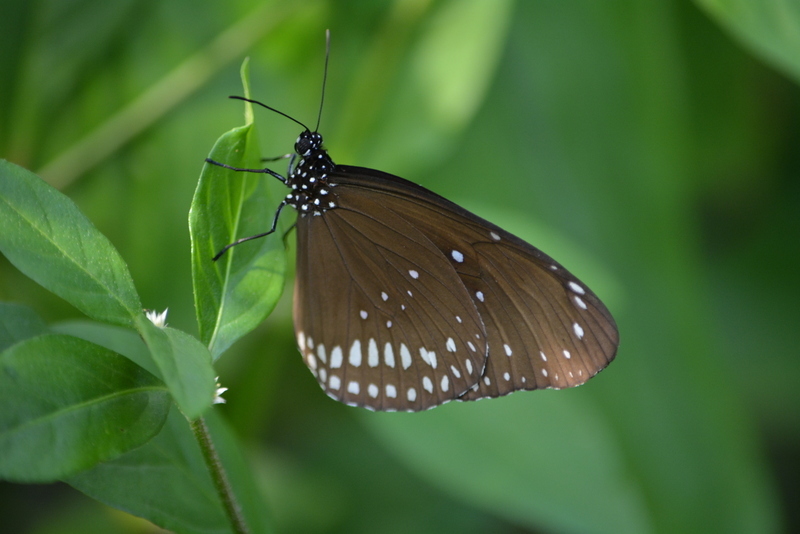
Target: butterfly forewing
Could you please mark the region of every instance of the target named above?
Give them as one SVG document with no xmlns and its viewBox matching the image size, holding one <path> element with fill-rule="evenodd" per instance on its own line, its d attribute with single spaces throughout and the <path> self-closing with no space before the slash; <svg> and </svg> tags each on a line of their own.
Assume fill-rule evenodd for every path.
<svg viewBox="0 0 800 534">
<path fill-rule="evenodd" d="M 299 346 L 306 362 L 326 392 L 336 400 L 377 410 L 421 410 L 458 398 L 476 384 L 484 370 L 487 352 L 485 330 L 477 309 L 455 271 L 426 237 L 405 220 L 359 189 L 343 185 L 334 189 L 340 206 L 319 216 L 305 216 L 298 219 L 298 249 L 309 252 L 298 256 L 294 319 Z"/>
<path fill-rule="evenodd" d="M 419 231 L 438 248 L 444 261 L 455 270 L 481 316 L 488 340 L 487 366 L 480 380 L 461 399 L 467 400 L 504 395 L 519 389 L 559 388 L 575 386 L 583 383 L 605 367 L 614 357 L 618 343 L 618 332 L 612 317 L 600 300 L 582 283 L 559 264 L 536 248 L 428 190 L 394 176 L 367 169 L 339 166 L 340 180 L 369 192 L 369 196 Z"/>
</svg>

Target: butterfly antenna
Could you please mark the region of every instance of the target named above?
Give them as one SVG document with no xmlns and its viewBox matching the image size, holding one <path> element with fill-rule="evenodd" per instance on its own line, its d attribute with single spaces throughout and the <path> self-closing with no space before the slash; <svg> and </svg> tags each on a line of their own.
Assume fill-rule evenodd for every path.
<svg viewBox="0 0 800 534">
<path fill-rule="evenodd" d="M 232 99 L 236 99 L 256 104 L 276 113 L 285 117 L 291 120 L 301 126 L 307 131 L 311 130 L 304 124 L 298 120 L 285 113 L 280 111 L 261 102 L 243 97 L 239 96 L 228 96 Z"/>
<path fill-rule="evenodd" d="M 323 79 L 321 97 L 320 106 L 319 110 L 317 123 L 314 131 L 317 132 L 319 128 L 324 101 L 328 69 L 328 64 L 330 52 L 330 31 L 328 28 L 326 31 L 326 46 L 325 59 Z"/>
</svg>

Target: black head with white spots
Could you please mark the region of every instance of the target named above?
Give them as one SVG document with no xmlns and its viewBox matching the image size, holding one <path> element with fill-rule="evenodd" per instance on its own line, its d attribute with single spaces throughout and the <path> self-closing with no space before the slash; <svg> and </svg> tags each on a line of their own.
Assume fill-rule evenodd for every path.
<svg viewBox="0 0 800 534">
<path fill-rule="evenodd" d="M 313 132 L 306 130 L 299 135 L 295 144 L 295 150 L 297 154 L 304 158 L 308 157 L 313 152 L 320 150 L 322 147 L 323 140 L 321 135 L 317 132 Z"/>
<path fill-rule="evenodd" d="M 300 134 L 295 144 L 295 150 L 300 159 L 292 168 L 286 184 L 293 190 L 286 196 L 286 202 L 297 210 L 301 216 L 310 215 L 322 215 L 325 211 L 336 207 L 336 197 L 331 190 L 332 186 L 329 182 L 329 175 L 334 169 L 335 165 L 322 145 L 324 141 L 320 133 L 305 130 Z"/>
</svg>

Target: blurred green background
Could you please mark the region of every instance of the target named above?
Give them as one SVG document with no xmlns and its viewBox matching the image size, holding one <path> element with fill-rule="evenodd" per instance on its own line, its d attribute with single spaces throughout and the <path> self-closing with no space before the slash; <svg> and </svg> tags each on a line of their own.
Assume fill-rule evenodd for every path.
<svg viewBox="0 0 800 534">
<path fill-rule="evenodd" d="M 326 28 L 332 29 L 331 63 L 321 129 L 334 161 L 377 168 L 418 182 L 522 236 L 562 262 L 603 297 L 619 323 L 622 343 L 616 362 L 581 389 L 518 394 L 480 403 L 454 403 L 422 414 L 375 414 L 334 403 L 321 392 L 293 345 L 290 289 L 270 318 L 218 362 L 228 404 L 217 407 L 243 442 L 277 527 L 284 532 L 402 533 L 407 532 L 769 532 L 800 531 L 800 357 L 796 342 L 800 331 L 800 146 L 800 2 L 775 0 L 574 1 L 568 2 L 491 0 L 311 1 L 2 0 L 0 12 L 0 156 L 35 171 L 70 196 L 122 253 L 148 309 L 170 308 L 169 325 L 196 333 L 191 291 L 187 213 L 204 157 L 222 132 L 242 123 L 242 106 L 225 98 L 241 92 L 238 67 L 250 55 L 254 96 L 312 125 L 317 118 Z M 65 485 L 27 486 L 2 483 L 0 487 L 0 515 L 6 532 L 61 533 L 152 532 L 156 527 L 93 501 Z M 26 303 L 51 322 L 80 318 L 79 312 L 38 287 L 0 257 L 0 300 Z M 265 156 L 289 152 L 299 128 L 266 110 L 257 117 Z"/>
</svg>

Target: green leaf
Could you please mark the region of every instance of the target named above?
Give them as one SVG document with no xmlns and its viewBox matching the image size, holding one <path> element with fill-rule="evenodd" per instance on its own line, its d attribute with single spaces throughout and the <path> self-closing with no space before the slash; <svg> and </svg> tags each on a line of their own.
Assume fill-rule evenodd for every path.
<svg viewBox="0 0 800 534">
<path fill-rule="evenodd" d="M 192 268 L 196 310 L 201 341 L 207 344 L 214 359 L 218 358 L 231 344 L 255 328 L 273 309 L 283 289 L 286 267 L 286 257 L 282 226 L 271 236 L 243 244 L 229 250 L 215 263 L 211 259 L 226 245 L 240 238 L 263 233 L 269 229 L 278 204 L 268 190 L 275 179 L 269 175 L 231 171 L 208 163 L 204 168 L 193 199 L 189 220 L 192 245 Z M 261 164 L 255 127 L 252 121 L 252 105 L 246 104 L 247 124 L 223 135 L 212 149 L 209 158 L 238 168 L 261 168 Z M 243 67 L 243 78 L 247 95 L 246 63 Z"/>
<path fill-rule="evenodd" d="M 515 395 L 490 402 L 454 404 L 419 414 L 369 414 L 362 417 L 390 449 L 421 476 L 449 493 L 491 513 L 537 530 L 560 532 L 608 533 L 643 533 L 652 531 L 645 503 L 640 499 L 625 467 L 623 452 L 613 438 L 613 432 L 593 410 L 587 398 L 576 391 Z"/>
<path fill-rule="evenodd" d="M 70 199 L 51 187 L 34 174 L 5 160 L 0 160 L 0 251 L 22 272 L 44 287 L 63 298 L 94 319 L 129 326 L 132 317 L 141 313 L 141 305 L 130 275 L 124 262 L 108 239 L 99 232 Z"/>
<path fill-rule="evenodd" d="M 152 374 L 160 378 L 161 374 L 141 336 L 131 329 L 111 325 L 87 320 L 72 320 L 49 325 L 51 331 L 80 338 L 98 345 L 126 357 Z"/>
<path fill-rule="evenodd" d="M 797 52 L 800 48 L 800 4 L 783 0 L 695 0 L 699 5 L 704 8 L 715 18 L 755 52 L 779 69 L 794 78 L 795 82 L 800 82 L 800 57 Z"/>
<path fill-rule="evenodd" d="M 0 354 L 0 478 L 28 482 L 50 482 L 118 456 L 145 443 L 159 432 L 166 419 L 170 404 L 169 396 L 163 385 L 155 377 L 123 357 L 89 342 L 65 335 L 45 335 L 20 342 Z"/>
<path fill-rule="evenodd" d="M 157 327 L 142 315 L 136 320 L 136 326 L 160 372 L 160 376 L 166 384 L 175 401 L 185 416 L 190 420 L 200 416 L 212 403 L 216 386 L 215 375 L 208 349 L 195 338 L 179 330 L 167 327 Z"/>
<path fill-rule="evenodd" d="M 66 482 L 82 492 L 108 505 L 147 519 L 157 525 L 176 532 L 229 533 L 230 527 L 200 451 L 186 420 L 173 410 L 161 433 L 144 446 L 121 457 L 69 478 Z M 253 471 L 246 463 L 234 437 L 212 410 L 206 417 L 214 443 L 252 533 L 272 532 L 263 497 L 253 479 Z"/>
<path fill-rule="evenodd" d="M 0 303 L 0 351 L 4 350 L 17 342 L 45 333 L 47 328 L 42 319 L 31 309 L 22 305 L 10 303 Z"/>
</svg>

